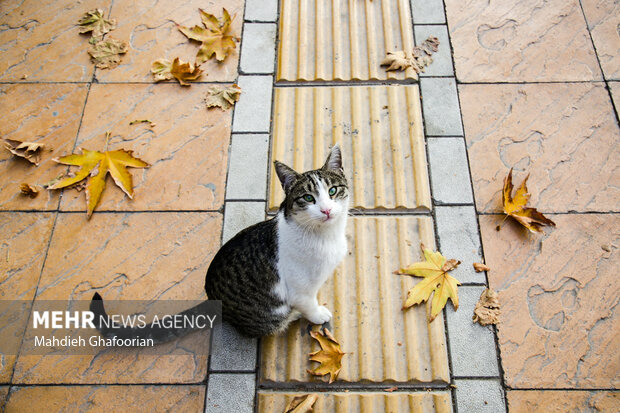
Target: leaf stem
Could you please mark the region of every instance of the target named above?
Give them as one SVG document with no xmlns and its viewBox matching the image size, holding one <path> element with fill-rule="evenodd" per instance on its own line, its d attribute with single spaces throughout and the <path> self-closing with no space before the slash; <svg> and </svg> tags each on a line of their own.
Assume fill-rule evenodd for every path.
<svg viewBox="0 0 620 413">
<path fill-rule="evenodd" d="M 107 152 L 108 148 L 108 144 L 111 133 L 112 132 L 106 131 L 106 139 L 104 148 L 104 152 Z"/>
</svg>

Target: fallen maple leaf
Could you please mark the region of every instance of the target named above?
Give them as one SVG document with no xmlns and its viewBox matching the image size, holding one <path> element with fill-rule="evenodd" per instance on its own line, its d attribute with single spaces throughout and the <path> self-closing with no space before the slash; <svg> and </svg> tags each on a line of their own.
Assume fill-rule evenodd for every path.
<svg viewBox="0 0 620 413">
<path fill-rule="evenodd" d="M 92 61 L 95 63 L 96 67 L 103 69 L 110 68 L 108 69 L 115 68 L 120 63 L 121 57 L 120 55 L 128 52 L 128 45 L 126 41 L 121 41 L 111 38 L 106 38 L 105 40 L 101 40 L 90 46 L 88 52 L 91 56 Z"/>
<path fill-rule="evenodd" d="M 173 78 L 177 79 L 182 86 L 190 86 L 187 82 L 196 80 L 202 75 L 202 71 L 199 67 L 187 62 L 183 62 L 177 57 L 171 62 L 166 59 L 155 60 L 152 64 L 151 71 L 155 81 L 169 80 Z"/>
<path fill-rule="evenodd" d="M 387 52 L 386 58 L 381 62 L 380 66 L 390 66 L 385 70 L 389 71 L 398 70 L 404 70 L 410 67 L 417 73 L 424 72 L 426 66 L 433 62 L 432 54 L 438 50 L 439 41 L 435 36 L 430 36 L 420 45 L 413 48 L 411 53 L 403 51 Z"/>
<path fill-rule="evenodd" d="M 431 305 L 431 312 L 429 320 L 431 323 L 445 306 L 449 297 L 450 298 L 456 311 L 458 308 L 458 299 L 457 286 L 461 284 L 454 278 L 447 274 L 447 272 L 457 267 L 461 262 L 454 259 L 447 260 L 442 254 L 426 248 L 421 243 L 421 247 L 426 261 L 414 263 L 396 273 L 400 274 L 417 276 L 425 278 L 409 290 L 403 310 L 421 302 L 425 302 L 429 299 L 431 294 L 434 293 Z"/>
<path fill-rule="evenodd" d="M 196 57 L 196 63 L 199 65 L 211 58 L 215 54 L 216 59 L 221 62 L 225 59 L 230 51 L 236 48 L 233 36 L 227 34 L 230 28 L 232 20 L 227 10 L 223 7 L 223 16 L 221 20 L 201 9 L 199 10 L 204 28 L 197 25 L 191 28 L 177 25 L 177 28 L 188 38 L 202 43 Z"/>
<path fill-rule="evenodd" d="M 302 395 L 294 397 L 286 406 L 283 413 L 306 413 L 312 411 L 312 407 L 318 398 L 318 394 L 311 394 L 307 395 Z"/>
<path fill-rule="evenodd" d="M 504 213 L 514 218 L 520 223 L 532 232 L 542 232 L 542 226 L 555 226 L 555 223 L 547 218 L 541 213 L 534 208 L 525 207 L 530 197 L 526 185 L 529 175 L 525 178 L 515 194 L 514 199 L 512 196 L 513 189 L 512 176 L 512 168 L 504 181 L 503 194 L 503 205 Z"/>
<path fill-rule="evenodd" d="M 478 302 L 475 307 L 474 312 L 473 321 L 485 326 L 491 324 L 499 324 L 500 306 L 497 293 L 488 287 L 482 293 Z"/>
<path fill-rule="evenodd" d="M 214 107 L 218 106 L 224 110 L 228 110 L 239 100 L 240 96 L 242 90 L 234 83 L 231 87 L 224 87 L 216 86 L 209 88 L 207 92 L 206 101 L 207 107 Z"/>
<path fill-rule="evenodd" d="M 80 26 L 79 33 L 85 33 L 92 32 L 92 37 L 99 38 L 114 29 L 117 22 L 113 19 L 109 20 L 104 19 L 102 9 L 96 9 L 88 12 L 79 20 L 78 25 Z"/>
<path fill-rule="evenodd" d="M 489 271 L 492 269 L 488 266 L 482 263 L 473 263 L 473 266 L 476 272 Z"/>
<path fill-rule="evenodd" d="M 21 193 L 26 196 L 29 196 L 30 198 L 34 198 L 37 196 L 39 192 L 35 187 L 31 185 L 26 183 L 22 183 L 20 186 Z"/>
<path fill-rule="evenodd" d="M 337 378 L 338 374 L 342 367 L 341 360 L 344 354 L 340 349 L 340 345 L 333 336 L 328 329 L 324 329 L 324 333 L 320 331 L 311 331 L 309 335 L 320 343 L 321 350 L 309 354 L 309 360 L 321 363 L 318 367 L 313 370 L 306 370 L 311 374 L 321 376 L 328 374 L 330 375 L 329 383 L 331 383 Z"/>
<path fill-rule="evenodd" d="M 109 172 L 117 185 L 131 198 L 133 198 L 133 188 L 132 177 L 127 170 L 126 167 L 144 168 L 149 166 L 147 163 L 137 158 L 133 157 L 132 151 L 120 150 L 101 152 L 82 149 L 82 153 L 65 156 L 54 160 L 59 163 L 81 167 L 77 172 L 74 177 L 68 177 L 47 187 L 50 189 L 58 189 L 68 187 L 75 184 L 84 179 L 88 178 L 86 189 L 87 215 L 89 218 L 100 200 L 101 195 L 105 187 L 105 180 L 108 173 Z"/>
<path fill-rule="evenodd" d="M 4 138 L 5 148 L 9 151 L 14 155 L 23 158 L 36 165 L 40 163 L 41 152 L 45 145 L 31 142 L 24 142 L 16 140 Z"/>
</svg>

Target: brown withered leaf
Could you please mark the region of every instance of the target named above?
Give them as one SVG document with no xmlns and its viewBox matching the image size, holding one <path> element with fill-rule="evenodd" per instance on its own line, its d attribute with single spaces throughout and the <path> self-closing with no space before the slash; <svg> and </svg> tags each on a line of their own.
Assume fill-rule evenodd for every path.
<svg viewBox="0 0 620 413">
<path fill-rule="evenodd" d="M 283 413 L 306 413 L 312 411 L 312 407 L 318 398 L 318 394 L 310 394 L 306 395 L 302 395 L 294 397 L 286 406 Z"/>
<path fill-rule="evenodd" d="M 227 56 L 236 46 L 233 35 L 228 34 L 232 20 L 227 10 L 223 7 L 223 17 L 219 19 L 201 9 L 199 11 L 204 28 L 197 25 L 191 28 L 177 25 L 178 30 L 191 40 L 202 42 L 196 57 L 196 63 L 199 65 L 210 59 L 214 54 L 218 62 L 224 61 Z"/>
<path fill-rule="evenodd" d="M 498 294 L 488 287 L 482 293 L 479 300 L 474 309 L 473 321 L 485 326 L 491 324 L 499 324 L 499 315 L 501 314 L 500 305 L 498 298 Z"/>
<path fill-rule="evenodd" d="M 27 183 L 22 183 L 20 186 L 20 190 L 23 195 L 28 196 L 31 198 L 34 198 L 38 196 L 39 192 L 39 190 L 35 187 Z"/>
<path fill-rule="evenodd" d="M 128 50 L 128 46 L 127 42 L 114 39 L 109 37 L 104 40 L 101 40 L 90 46 L 88 52 L 90 55 L 93 62 L 99 69 L 111 69 L 117 67 L 121 60 L 121 54 L 125 54 Z"/>
<path fill-rule="evenodd" d="M 312 338 L 316 339 L 319 343 L 321 350 L 309 354 L 309 360 L 319 362 L 319 366 L 313 370 L 307 370 L 311 375 L 322 376 L 328 374 L 330 375 L 329 383 L 331 383 L 337 378 L 338 374 L 342 367 L 341 361 L 344 354 L 341 350 L 340 345 L 333 336 L 328 329 L 324 329 L 324 332 L 320 331 L 311 331 L 310 334 Z"/>
<path fill-rule="evenodd" d="M 95 9 L 88 12 L 79 20 L 78 25 L 80 26 L 79 33 L 85 33 L 92 32 L 91 34 L 93 38 L 99 38 L 114 29 L 116 25 L 116 20 L 106 20 L 103 16 L 103 10 L 99 9 Z"/>
<path fill-rule="evenodd" d="M 219 107 L 223 110 L 227 110 L 231 108 L 240 97 L 242 90 L 235 84 L 231 85 L 233 86 L 225 87 L 216 86 L 208 88 L 206 99 L 206 103 L 208 108 L 213 107 Z"/>
<path fill-rule="evenodd" d="M 415 263 L 396 272 L 398 274 L 411 275 L 425 278 L 409 290 L 403 310 L 417 304 L 425 302 L 429 299 L 431 294 L 433 294 L 433 298 L 431 302 L 431 311 L 429 317 L 429 322 L 433 321 L 446 305 L 448 298 L 450 298 L 456 311 L 459 305 L 457 289 L 460 282 L 446 273 L 459 266 L 460 262 L 454 259 L 447 260 L 440 252 L 434 252 L 421 244 L 421 248 L 425 257 L 425 261 Z"/>
<path fill-rule="evenodd" d="M 398 70 L 404 70 L 410 67 L 417 73 L 424 72 L 426 66 L 430 65 L 433 61 L 432 54 L 438 51 L 439 41 L 435 36 L 430 36 L 420 45 L 413 48 L 411 52 L 400 51 L 392 52 L 388 52 L 385 59 L 381 62 L 380 66 L 390 66 L 385 70 L 389 71 Z"/>
<path fill-rule="evenodd" d="M 181 85 L 185 86 L 189 86 L 188 82 L 197 80 L 201 76 L 203 72 L 199 67 L 187 62 L 183 62 L 177 57 L 171 62 L 166 59 L 160 59 L 153 62 L 151 70 L 155 81 L 169 80 L 174 78 L 178 80 Z"/>
<path fill-rule="evenodd" d="M 542 232 L 542 226 L 555 226 L 554 222 L 547 218 L 541 213 L 534 208 L 526 207 L 530 197 L 526 185 L 529 175 L 524 180 L 517 190 L 513 199 L 512 196 L 513 188 L 512 177 L 512 168 L 504 181 L 503 194 L 503 205 L 504 213 L 514 218 L 525 227 L 532 232 Z"/>
<path fill-rule="evenodd" d="M 489 271 L 491 270 L 491 268 L 485 264 L 481 263 L 473 263 L 473 266 L 476 272 Z"/>
<path fill-rule="evenodd" d="M 16 140 L 4 138 L 5 148 L 9 151 L 14 155 L 23 158 L 36 165 L 38 165 L 40 161 L 41 157 L 41 153 L 45 145 L 37 143 L 29 142 L 24 142 Z"/>
<path fill-rule="evenodd" d="M 148 119 L 137 119 L 130 122 L 129 121 L 129 125 L 132 125 L 144 123 L 148 123 L 150 128 L 154 128 L 156 125 L 156 123 Z"/>
<path fill-rule="evenodd" d="M 132 151 L 122 149 L 118 150 L 102 152 L 82 149 L 82 153 L 65 156 L 54 160 L 55 161 L 67 165 L 80 166 L 80 168 L 73 177 L 66 177 L 52 185 L 48 186 L 47 189 L 56 189 L 65 188 L 76 184 L 85 179 L 89 179 L 86 186 L 87 215 L 89 219 L 99 201 L 106 184 L 106 177 L 109 172 L 117 185 L 131 198 L 133 198 L 133 186 L 132 177 L 127 170 L 126 167 L 144 168 L 149 166 L 147 163 L 137 158 L 133 157 Z"/>
</svg>

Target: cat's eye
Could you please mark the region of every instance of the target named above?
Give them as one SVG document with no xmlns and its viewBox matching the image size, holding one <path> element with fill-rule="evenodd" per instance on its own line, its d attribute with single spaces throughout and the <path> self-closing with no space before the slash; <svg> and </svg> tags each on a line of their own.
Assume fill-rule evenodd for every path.
<svg viewBox="0 0 620 413">
<path fill-rule="evenodd" d="M 307 202 L 314 202 L 315 200 L 313 196 L 309 194 L 307 194 L 303 196 L 303 199 Z"/>
<path fill-rule="evenodd" d="M 328 193 L 329 193 L 330 196 L 334 196 L 336 194 L 337 190 L 337 189 L 335 186 L 330 188 Z"/>
</svg>

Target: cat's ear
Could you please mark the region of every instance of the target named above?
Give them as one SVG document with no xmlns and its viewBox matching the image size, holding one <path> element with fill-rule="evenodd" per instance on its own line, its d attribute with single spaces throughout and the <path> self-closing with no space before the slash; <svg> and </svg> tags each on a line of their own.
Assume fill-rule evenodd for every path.
<svg viewBox="0 0 620 413">
<path fill-rule="evenodd" d="M 321 169 L 324 170 L 332 170 L 338 172 L 342 172 L 342 161 L 341 152 L 339 144 L 335 144 L 332 148 L 327 158 L 325 163 Z"/>
<path fill-rule="evenodd" d="M 287 194 L 292 185 L 300 176 L 300 174 L 293 170 L 293 169 L 278 161 L 274 161 L 275 169 L 284 190 Z"/>
</svg>

